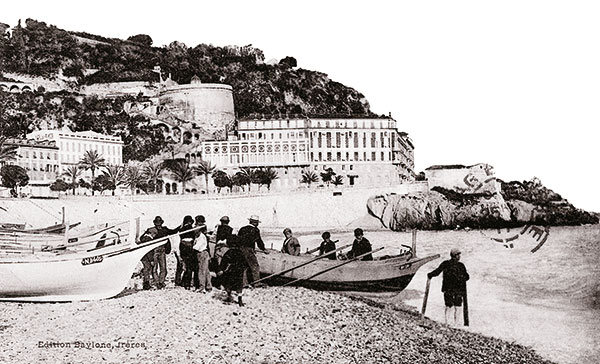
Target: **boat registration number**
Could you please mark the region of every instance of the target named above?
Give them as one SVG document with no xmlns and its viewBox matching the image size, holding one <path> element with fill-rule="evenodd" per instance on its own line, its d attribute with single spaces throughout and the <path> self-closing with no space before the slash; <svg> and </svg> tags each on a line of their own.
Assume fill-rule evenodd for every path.
<svg viewBox="0 0 600 364">
<path fill-rule="evenodd" d="M 86 265 L 92 264 L 99 263 L 103 261 L 103 256 L 100 255 L 100 256 L 87 257 L 82 259 L 81 264 L 85 266 Z"/>
</svg>

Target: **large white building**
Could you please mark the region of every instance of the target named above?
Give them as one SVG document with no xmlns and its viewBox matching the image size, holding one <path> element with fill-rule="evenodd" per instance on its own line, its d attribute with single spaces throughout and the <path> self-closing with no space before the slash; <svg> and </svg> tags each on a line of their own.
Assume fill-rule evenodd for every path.
<svg viewBox="0 0 600 364">
<path fill-rule="evenodd" d="M 60 175 L 60 171 L 58 157 L 59 150 L 54 141 L 39 141 L 28 139 L 7 139 L 4 145 L 11 146 L 17 146 L 15 159 L 0 163 L 0 167 L 4 164 L 9 164 L 17 165 L 25 169 L 29 178 L 28 185 L 20 189 L 21 193 L 34 196 L 50 196 L 51 194 L 49 187 L 56 179 Z"/>
<path fill-rule="evenodd" d="M 264 167 L 271 167 L 277 170 L 279 178 L 273 183 L 276 188 L 290 189 L 300 186 L 303 170 L 313 170 L 317 175 L 330 168 L 337 174 L 343 176 L 345 185 L 371 186 L 381 184 L 393 184 L 414 180 L 414 146 L 406 133 L 398 131 L 397 121 L 390 117 L 374 118 L 359 117 L 331 118 L 299 117 L 248 119 L 238 121 L 237 133 L 229 136 L 227 141 L 206 141 L 198 144 L 186 153 L 185 157 L 193 164 L 201 159 L 209 161 L 218 168 L 229 173 L 243 167 L 259 168 Z"/>
<path fill-rule="evenodd" d="M 123 143 L 119 137 L 110 136 L 97 133 L 92 131 L 77 132 L 73 132 L 66 128 L 59 130 L 40 130 L 27 134 L 27 139 L 44 140 L 49 140 L 54 141 L 59 149 L 58 153 L 58 157 L 61 173 L 68 169 L 71 166 L 76 166 L 82 159 L 86 151 L 94 150 L 104 159 L 106 164 L 111 165 L 122 165 L 122 153 Z"/>
</svg>

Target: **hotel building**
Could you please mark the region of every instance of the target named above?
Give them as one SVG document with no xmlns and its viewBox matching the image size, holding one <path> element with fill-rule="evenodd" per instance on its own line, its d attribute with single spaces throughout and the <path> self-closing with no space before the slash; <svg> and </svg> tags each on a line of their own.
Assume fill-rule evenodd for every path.
<svg viewBox="0 0 600 364">
<path fill-rule="evenodd" d="M 58 155 L 58 159 L 60 167 L 60 175 L 70 167 L 78 164 L 82 159 L 86 151 L 94 150 L 104 159 L 106 164 L 111 165 L 122 165 L 122 153 L 123 143 L 119 137 L 109 136 L 90 131 L 80 132 L 72 132 L 67 127 L 60 130 L 40 130 L 27 134 L 27 138 L 37 140 L 49 140 L 54 141 L 59 149 Z"/>
<path fill-rule="evenodd" d="M 59 149 L 54 141 L 39 141 L 27 139 L 7 139 L 4 145 L 13 146 L 17 146 L 16 153 L 16 159 L 1 164 L 17 165 L 25 169 L 29 178 L 29 184 L 19 190 L 29 195 L 38 196 L 47 196 L 51 195 L 49 187 L 57 178 L 60 174 L 59 161 L 58 159 Z"/>
<path fill-rule="evenodd" d="M 312 118 L 299 116 L 288 118 L 276 118 L 245 119 L 238 121 L 237 134 L 229 135 L 227 141 L 213 141 L 203 142 L 193 151 L 184 155 L 193 164 L 201 158 L 210 162 L 226 172 L 244 167 L 258 168 L 263 167 L 271 167 L 277 170 L 279 178 L 274 183 L 275 188 L 288 189 L 298 187 L 302 178 L 302 170 L 312 170 L 319 176 L 325 170 L 331 168 L 336 174 L 344 177 L 344 185 L 371 186 L 385 184 L 393 184 L 414 180 L 414 146 L 406 133 L 397 131 L 397 121 L 390 117 L 372 118 Z"/>
</svg>

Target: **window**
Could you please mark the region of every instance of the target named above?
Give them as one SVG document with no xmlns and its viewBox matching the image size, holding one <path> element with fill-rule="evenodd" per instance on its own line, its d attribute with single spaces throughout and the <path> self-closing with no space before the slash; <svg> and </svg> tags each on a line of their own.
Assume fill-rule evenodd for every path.
<svg viewBox="0 0 600 364">
<path fill-rule="evenodd" d="M 353 170 L 353 165 L 350 165 L 349 168 L 351 170 Z"/>
<path fill-rule="evenodd" d="M 359 156 L 358 152 L 354 152 L 354 160 L 357 161 L 359 160 Z"/>
<path fill-rule="evenodd" d="M 359 143 L 358 134 L 356 131 L 354 134 L 354 148 L 358 148 L 359 147 Z"/>
<path fill-rule="evenodd" d="M 326 135 L 326 144 L 327 148 L 331 148 L 332 143 L 331 142 L 331 132 L 327 132 Z"/>
<path fill-rule="evenodd" d="M 327 152 L 327 161 L 331 161 L 332 159 L 332 154 L 331 152 Z"/>
<path fill-rule="evenodd" d="M 371 135 L 371 147 L 374 148 L 376 147 L 376 133 L 372 132 Z"/>
<path fill-rule="evenodd" d="M 341 148 L 341 134 L 340 132 L 336 132 L 336 146 L 337 148 Z"/>
<path fill-rule="evenodd" d="M 366 137 L 366 133 L 363 133 L 363 148 L 366 148 L 367 146 Z"/>
<path fill-rule="evenodd" d="M 385 160 L 384 153 L 385 152 L 381 152 L 381 160 L 384 161 Z"/>
<path fill-rule="evenodd" d="M 374 152 L 372 152 L 371 156 L 371 160 L 374 161 L 376 160 L 376 153 Z"/>
<path fill-rule="evenodd" d="M 349 148 L 349 134 L 350 132 L 346 133 L 344 133 L 345 139 L 345 147 L 348 148 Z"/>
<path fill-rule="evenodd" d="M 345 156 L 345 160 L 349 160 L 350 159 L 349 154 L 349 152 L 346 152 Z"/>
<path fill-rule="evenodd" d="M 319 152 L 318 156 L 319 154 L 319 161 L 322 161 L 322 152 Z"/>
<path fill-rule="evenodd" d="M 341 168 L 343 170 L 345 170 L 345 165 L 342 165 Z"/>
<path fill-rule="evenodd" d="M 318 134 L 318 147 L 321 148 L 322 148 L 322 134 L 320 131 Z"/>
<path fill-rule="evenodd" d="M 37 155 L 35 151 L 33 151 L 32 154 L 34 159 L 38 158 L 37 157 Z"/>
<path fill-rule="evenodd" d="M 381 147 L 382 147 L 386 146 L 384 145 L 385 143 L 384 134 L 382 131 L 380 134 L 380 139 Z"/>
<path fill-rule="evenodd" d="M 336 159 L 337 161 L 341 161 L 341 152 L 337 152 L 336 155 Z"/>
<path fill-rule="evenodd" d="M 367 156 L 366 152 L 363 152 L 363 160 L 366 161 L 367 160 Z"/>
</svg>

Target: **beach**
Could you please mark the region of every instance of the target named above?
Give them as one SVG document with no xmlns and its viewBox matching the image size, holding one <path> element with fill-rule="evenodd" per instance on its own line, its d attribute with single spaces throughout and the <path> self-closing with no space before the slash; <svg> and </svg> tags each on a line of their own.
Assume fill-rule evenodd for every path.
<svg viewBox="0 0 600 364">
<path fill-rule="evenodd" d="M 138 363 L 157 362 L 180 363 L 473 363 L 548 363 L 531 350 L 519 345 L 453 328 L 422 317 L 402 304 L 381 304 L 369 299 L 292 287 L 270 287 L 247 290 L 245 294 L 246 308 L 224 303 L 225 293 L 218 290 L 205 294 L 174 287 L 171 278 L 165 290 L 139 291 L 141 283 L 137 277 L 128 289 L 116 298 L 101 301 L 47 304 L 5 303 L 1 304 L 0 362 L 113 363 Z"/>
<path fill-rule="evenodd" d="M 596 329 L 600 323 L 598 299 L 600 271 L 598 267 L 600 228 L 596 225 L 580 227 L 552 227 L 547 241 L 535 254 L 530 251 L 538 243 L 532 235 L 523 235 L 510 249 L 492 239 L 510 231 L 421 231 L 417 233 L 417 256 L 439 254 L 443 257 L 422 267 L 405 290 L 397 295 L 337 294 L 290 287 L 268 287 L 245 291 L 245 308 L 223 304 L 224 293 L 215 291 L 208 296 L 173 286 L 174 256 L 169 256 L 169 281 L 166 290 L 142 291 L 139 277 L 132 279 L 127 289 L 116 298 L 101 301 L 49 304 L 3 303 L 0 335 L 2 351 L 0 362 L 141 362 L 165 360 L 169 362 L 216 362 L 286 363 L 290 362 L 323 363 L 421 362 L 462 363 L 526 363 L 553 362 L 561 364 L 596 363 L 599 356 L 600 339 Z M 234 227 L 239 228 L 250 211 L 261 215 L 261 227 L 266 246 L 280 249 L 283 240 L 282 227 L 292 226 L 304 250 L 319 246 L 321 232 L 328 229 L 340 244 L 352 243 L 352 228 L 362 226 L 374 248 L 385 247 L 381 255 L 396 254 L 401 245 L 410 245 L 412 233 L 387 231 L 366 215 L 365 200 L 375 190 L 354 190 L 335 198 L 328 192 L 219 199 L 182 196 L 158 201 L 143 197 L 136 201 L 105 198 L 25 201 L 9 200 L 1 206 L 16 216 L 26 217 L 34 208 L 40 225 L 56 223 L 61 206 L 67 206 L 67 214 L 88 225 L 105 220 L 126 219 L 135 212 L 142 217 L 143 229 L 155 215 L 162 215 L 169 227 L 177 226 L 185 214 L 205 214 L 210 227 L 223 215 L 230 215 Z M 459 247 L 471 278 L 469 282 L 470 326 L 454 328 L 444 325 L 441 277 L 432 280 L 426 319 L 419 314 L 427 274 L 446 258 L 451 247 Z"/>
</svg>

